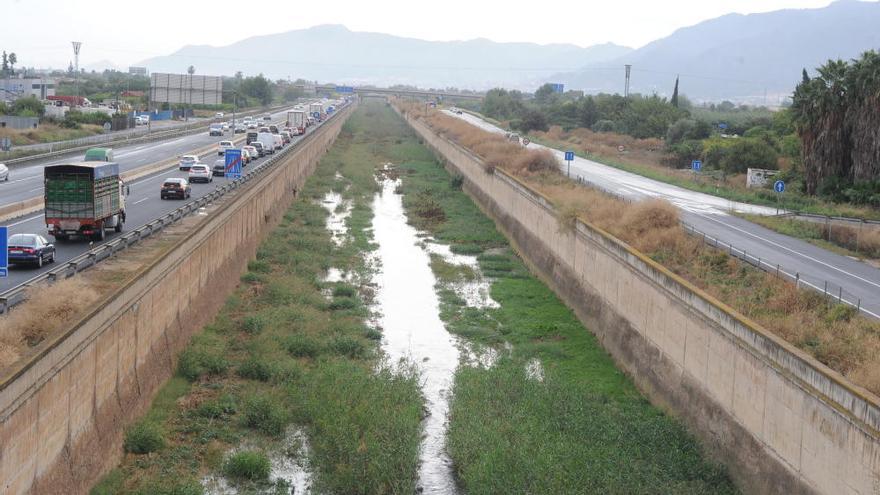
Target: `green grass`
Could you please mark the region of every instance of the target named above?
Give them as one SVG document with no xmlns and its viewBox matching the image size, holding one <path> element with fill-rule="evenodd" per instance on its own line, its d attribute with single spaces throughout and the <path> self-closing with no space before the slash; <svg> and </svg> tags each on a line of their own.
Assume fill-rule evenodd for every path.
<svg viewBox="0 0 880 495">
<path fill-rule="evenodd" d="M 456 373 L 451 407 L 448 446 L 459 480 L 468 494 L 511 493 L 733 493 L 737 492 L 723 469 L 708 461 L 699 444 L 680 423 L 649 404 L 626 375 L 619 371 L 597 340 L 547 286 L 530 274 L 489 219 L 470 200 L 436 161 L 425 159 L 405 162 L 403 178 L 404 203 L 412 219 L 420 202 L 430 200 L 443 210 L 445 221 L 422 224 L 442 240 L 456 246 L 465 246 L 468 253 L 477 253 L 481 274 L 491 277 L 491 297 L 501 305 L 496 309 L 470 309 L 452 288 L 460 276 L 455 267 L 434 257 L 431 263 L 437 277 L 443 319 L 448 329 L 475 345 L 501 348 L 504 343 L 512 346 L 491 369 L 464 366 Z M 525 368 L 531 359 L 538 359 L 545 369 L 543 382 L 528 377 Z"/>
<path fill-rule="evenodd" d="M 266 237 L 235 292 L 229 296 L 219 314 L 191 342 L 179 357 L 178 372 L 160 391 L 145 419 L 164 433 L 165 444 L 157 455 L 129 456 L 95 488 L 95 493 L 202 493 L 198 481 L 208 471 L 239 479 L 227 466 L 228 452 L 239 446 L 262 455 L 287 449 L 284 435 L 293 424 L 303 428 L 312 446 L 309 462 L 313 469 L 313 488 L 319 492 L 375 494 L 414 492 L 421 434 L 422 399 L 417 372 L 409 370 L 375 372 L 380 360 L 376 351 L 381 335 L 365 326 L 369 313 L 363 297 L 370 291 L 356 284 L 330 284 L 321 281 L 327 269 L 334 267 L 370 278 L 363 254 L 373 248 L 370 205 L 376 188 L 374 168 L 409 154 L 414 147 L 396 144 L 393 130 L 406 129 L 392 119 L 375 119 L 374 115 L 391 111 L 377 105 L 365 105 L 345 124 L 342 132 L 273 232 Z M 329 190 L 339 191 L 354 207 L 347 221 L 351 239 L 337 248 L 325 228 L 327 212 L 318 202 Z M 289 493 L 291 488 L 252 480 L 237 482 L 246 493 Z M 263 471 L 246 469 L 264 480 Z M 337 171 L 345 177 L 337 181 Z"/>
<path fill-rule="evenodd" d="M 231 455 L 224 465 L 223 470 L 227 477 L 238 480 L 259 481 L 268 480 L 271 468 L 269 460 L 262 452 L 248 451 L 242 451 Z"/>
<path fill-rule="evenodd" d="M 824 249 L 846 256 L 857 257 L 880 258 L 880 252 L 872 246 L 859 246 L 860 250 L 855 250 L 855 246 L 843 245 L 836 236 L 832 236 L 830 241 L 827 237 L 827 231 L 824 224 L 820 223 L 789 218 L 772 217 L 746 214 L 739 214 L 738 216 L 779 233 L 804 240 Z"/>
</svg>

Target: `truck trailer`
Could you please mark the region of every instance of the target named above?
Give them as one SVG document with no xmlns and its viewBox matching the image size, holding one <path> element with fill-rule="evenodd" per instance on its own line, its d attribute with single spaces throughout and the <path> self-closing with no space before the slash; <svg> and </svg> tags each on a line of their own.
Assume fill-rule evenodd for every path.
<svg viewBox="0 0 880 495">
<path fill-rule="evenodd" d="M 288 113 L 288 118 L 289 126 L 297 130 L 300 135 L 304 134 L 306 129 L 307 123 L 306 115 L 305 111 L 301 110 L 295 110 Z"/>
<path fill-rule="evenodd" d="M 45 222 L 50 234 L 58 241 L 68 240 L 72 235 L 101 241 L 105 238 L 105 229 L 112 228 L 117 232 L 121 232 L 126 218 L 125 200 L 128 190 L 120 176 L 118 163 L 110 162 L 83 162 L 79 163 L 48 166 L 44 167 L 44 184 Z"/>
</svg>

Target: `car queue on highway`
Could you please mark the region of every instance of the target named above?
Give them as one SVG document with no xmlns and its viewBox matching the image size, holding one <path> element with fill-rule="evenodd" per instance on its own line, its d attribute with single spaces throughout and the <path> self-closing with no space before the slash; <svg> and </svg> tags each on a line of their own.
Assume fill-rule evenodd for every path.
<svg viewBox="0 0 880 495">
<path fill-rule="evenodd" d="M 169 177 L 167 171 L 154 174 L 126 185 L 120 192 L 121 200 L 128 204 L 128 222 L 147 222 L 162 215 L 168 208 L 151 202 L 151 197 L 160 201 L 175 198 L 186 199 L 200 197 L 214 190 L 213 183 L 215 178 L 225 179 L 226 172 L 225 159 L 221 158 L 211 166 L 202 161 L 205 157 L 194 154 L 183 154 L 174 168 L 179 173 Z M 273 138 L 270 150 L 260 142 L 243 143 L 236 148 L 229 147 L 227 142 L 221 147 L 219 141 L 215 156 L 223 156 L 228 149 L 238 149 L 241 153 L 243 166 L 248 166 L 267 154 L 281 149 L 294 141 L 292 129 L 284 130 L 285 112 L 277 112 L 274 117 L 282 119 L 276 125 L 268 114 L 258 119 L 244 119 L 241 124 L 247 129 L 273 126 L 278 134 L 271 134 Z M 52 253 L 51 258 L 40 257 L 42 261 L 65 261 L 91 248 L 94 243 L 75 242 L 82 236 L 70 236 L 72 242 L 53 243 L 49 240 L 44 241 L 47 251 Z M 44 239 L 45 232 L 39 225 L 45 226 L 43 214 L 9 223 L 9 235 L 21 234 L 38 236 Z M 19 258 L 22 263 L 13 266 L 9 277 L 3 281 L 2 286 L 9 288 L 35 275 L 33 270 L 19 270 L 14 268 L 26 268 L 28 260 Z M 158 179 L 162 179 L 157 184 L 159 191 L 150 193 L 145 187 Z M 134 188 L 135 195 L 127 198 L 129 188 Z M 221 133 L 221 137 L 234 130 L 234 126 Z M 85 236 L 102 241 L 103 237 Z M 164 143 L 151 145 L 159 149 Z M 202 181 L 208 187 L 194 184 Z M 43 265 L 34 261 L 31 266 Z M 232 141 L 231 137 L 220 141 Z M 112 150 L 107 153 L 112 158 Z"/>
</svg>

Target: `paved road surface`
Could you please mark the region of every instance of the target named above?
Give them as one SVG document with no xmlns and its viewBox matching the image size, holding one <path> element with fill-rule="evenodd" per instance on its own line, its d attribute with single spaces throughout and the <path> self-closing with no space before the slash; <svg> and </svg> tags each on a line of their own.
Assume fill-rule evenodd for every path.
<svg viewBox="0 0 880 495">
<path fill-rule="evenodd" d="M 836 295 L 843 289 L 843 299 L 855 305 L 860 305 L 863 312 L 880 319 L 880 270 L 858 260 L 831 252 L 804 241 L 780 234 L 730 214 L 731 211 L 768 215 L 776 214 L 776 209 L 732 201 L 657 181 L 576 156 L 571 165 L 571 175 L 614 194 L 630 199 L 659 198 L 666 199 L 682 210 L 682 220 L 724 243 L 728 243 L 748 253 L 749 257 L 759 258 L 762 264 L 773 266 L 779 265 L 784 271 L 819 290 L 825 290 L 827 280 L 828 291 Z M 445 111 L 450 115 L 492 132 L 501 133 L 505 131 L 471 114 L 458 115 Z M 529 147 L 546 148 L 558 156 L 562 171 L 565 172 L 564 152 L 531 143 Z"/>
<path fill-rule="evenodd" d="M 161 200 L 159 191 L 162 183 L 168 177 L 187 177 L 187 172 L 183 172 L 175 165 L 164 170 L 129 183 L 131 193 L 126 199 L 127 220 L 125 226 L 126 230 L 133 229 L 157 218 L 175 209 L 184 203 L 179 200 Z M 180 153 L 183 145 L 180 137 L 170 142 L 146 144 L 147 150 L 130 150 L 124 155 L 116 154 L 121 167 L 124 163 L 126 169 L 166 159 Z M 47 234 L 43 213 L 39 212 L 9 221 L 9 236 L 18 233 L 39 233 L 53 241 Z M 41 269 L 25 266 L 13 266 L 9 271 L 9 278 L 0 279 L 0 292 L 10 289 L 45 271 L 52 269 L 54 265 L 48 264 Z M 76 257 L 89 249 L 89 241 L 70 241 L 57 243 L 57 262 L 61 263 Z M 226 179 L 216 176 L 212 184 L 197 183 L 192 185 L 192 199 L 206 194 L 225 183 Z M 189 136 L 196 141 L 187 140 L 188 144 L 185 151 L 218 141 L 217 137 L 209 137 L 205 135 Z M 4 184 L 0 189 L 1 198 L 5 200 L 8 195 L 14 195 L 18 193 Z M 211 165 L 217 155 L 212 149 L 202 161 Z M 267 158 L 262 158 L 243 168 L 245 174 Z M 108 231 L 106 242 L 115 238 L 117 234 Z M 293 142 L 287 146 L 294 145 L 303 137 L 294 137 Z M 42 166 L 47 164 L 40 164 L 36 173 L 42 174 Z M 40 193 L 31 189 L 27 197 Z M 280 112 L 273 117 L 280 118 L 285 112 Z M 308 132 L 312 132 L 318 127 L 312 127 Z M 96 242 L 93 247 L 101 244 Z M 137 161 L 130 158 L 137 157 Z"/>
<path fill-rule="evenodd" d="M 185 154 L 195 149 L 218 143 L 222 139 L 230 139 L 234 135 L 228 130 L 223 138 L 209 136 L 207 131 L 194 134 L 171 138 L 164 140 L 113 148 L 115 161 L 119 163 L 122 172 L 134 169 L 163 160 Z M 80 151 L 72 154 L 29 163 L 21 166 L 10 166 L 9 182 L 0 182 L 0 206 L 43 195 L 43 170 L 44 166 L 83 160 L 84 152 Z M 274 120 L 278 120 L 286 115 L 286 110 L 272 114 Z"/>
</svg>

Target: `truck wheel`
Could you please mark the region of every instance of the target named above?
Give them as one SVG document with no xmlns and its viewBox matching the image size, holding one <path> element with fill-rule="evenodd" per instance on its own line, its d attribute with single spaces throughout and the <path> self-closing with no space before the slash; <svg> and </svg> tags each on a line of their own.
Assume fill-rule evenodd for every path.
<svg viewBox="0 0 880 495">
<path fill-rule="evenodd" d="M 106 233 L 102 224 L 98 229 L 94 235 L 94 239 L 98 241 L 104 241 L 106 237 Z"/>
<path fill-rule="evenodd" d="M 56 235 L 55 236 L 55 240 L 58 242 L 64 242 L 69 240 L 69 236 L 68 235 L 64 235 L 58 234 Z"/>
<path fill-rule="evenodd" d="M 123 221 L 120 219 L 119 219 L 114 229 L 116 231 L 114 232 L 121 233 L 123 230 Z"/>
</svg>

